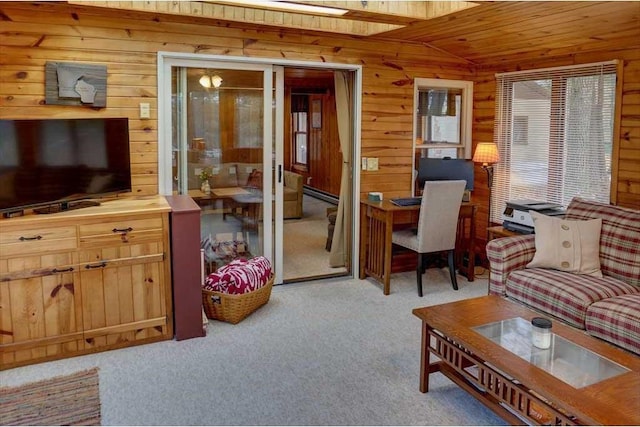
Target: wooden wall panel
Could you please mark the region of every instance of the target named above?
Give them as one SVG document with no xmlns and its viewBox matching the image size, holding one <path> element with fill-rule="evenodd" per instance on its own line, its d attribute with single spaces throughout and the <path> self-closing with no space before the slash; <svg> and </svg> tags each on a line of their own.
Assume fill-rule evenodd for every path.
<svg viewBox="0 0 640 427">
<path fill-rule="evenodd" d="M 0 118 L 48 117 L 108 117 L 125 116 L 131 119 L 133 190 L 134 194 L 153 194 L 157 192 L 157 82 L 156 71 L 157 51 L 169 51 L 354 64 L 363 64 L 363 90 L 362 155 L 380 157 L 380 171 L 363 173 L 361 192 L 384 191 L 387 197 L 410 195 L 410 169 L 413 78 L 418 77 L 469 78 L 473 75 L 465 61 L 419 44 L 374 43 L 343 36 L 287 35 L 278 31 L 258 31 L 229 26 L 216 26 L 217 21 L 145 13 L 48 3 L 0 3 L 0 11 L 5 18 L 0 23 L 0 51 Z M 70 61 L 105 64 L 108 72 L 107 107 L 100 110 L 83 107 L 44 105 L 44 66 L 47 61 Z M 139 120 L 138 115 L 140 101 L 151 104 L 151 120 Z M 407 159 L 398 170 L 398 155 Z"/>
</svg>

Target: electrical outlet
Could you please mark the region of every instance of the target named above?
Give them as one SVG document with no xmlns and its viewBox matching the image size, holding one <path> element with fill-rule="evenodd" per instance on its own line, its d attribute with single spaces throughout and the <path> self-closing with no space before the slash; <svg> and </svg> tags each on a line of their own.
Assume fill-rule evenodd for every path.
<svg viewBox="0 0 640 427">
<path fill-rule="evenodd" d="M 378 158 L 371 158 L 371 157 L 367 159 L 367 170 L 370 171 L 377 171 L 378 169 Z"/>
</svg>

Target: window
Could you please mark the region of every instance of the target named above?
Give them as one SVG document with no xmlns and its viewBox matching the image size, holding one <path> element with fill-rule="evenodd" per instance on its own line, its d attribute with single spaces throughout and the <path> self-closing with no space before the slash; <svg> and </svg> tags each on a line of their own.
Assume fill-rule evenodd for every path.
<svg viewBox="0 0 640 427">
<path fill-rule="evenodd" d="M 616 87 L 617 61 L 604 63 L 500 74 L 496 76 L 497 84 L 495 133 L 502 161 L 497 165 L 491 220 L 499 222 L 507 201 L 528 199 L 556 203 L 566 207 L 574 196 L 596 200 L 608 203 L 610 198 L 611 164 Z"/>
<path fill-rule="evenodd" d="M 446 157 L 462 159 L 471 159 L 471 141 L 473 98 L 473 81 L 416 78 L 414 82 L 414 174 L 418 170 L 421 158 L 441 158 Z M 414 178 L 413 183 L 413 195 L 421 195 L 421 191 L 417 186 Z"/>
<path fill-rule="evenodd" d="M 527 145 L 528 143 L 529 120 L 528 116 L 524 115 L 522 116 L 514 116 L 513 125 L 513 145 Z"/>
<path fill-rule="evenodd" d="M 293 163 L 299 165 L 307 167 L 308 162 L 308 146 L 309 136 L 308 132 L 309 124 L 309 97 L 305 94 L 292 94 L 291 99 L 291 133 L 294 146 L 293 159 Z"/>
<path fill-rule="evenodd" d="M 307 130 L 308 112 L 298 112 L 292 113 L 293 135 L 295 143 L 295 157 L 294 162 L 298 164 L 305 165 L 307 164 L 307 145 L 308 137 Z"/>
<path fill-rule="evenodd" d="M 448 156 L 454 158 L 471 158 L 471 135 L 473 99 L 473 81 L 416 78 L 414 84 L 414 146 L 417 157 L 439 157 Z"/>
</svg>

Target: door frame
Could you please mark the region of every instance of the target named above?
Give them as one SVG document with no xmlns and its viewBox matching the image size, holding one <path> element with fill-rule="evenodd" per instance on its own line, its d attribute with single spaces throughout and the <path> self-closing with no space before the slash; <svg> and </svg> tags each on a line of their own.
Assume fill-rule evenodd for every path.
<svg viewBox="0 0 640 427">
<path fill-rule="evenodd" d="M 354 72 L 353 101 L 353 130 L 351 172 L 352 195 L 353 199 L 352 221 L 353 225 L 352 238 L 351 278 L 355 277 L 358 270 L 358 266 L 360 243 L 360 205 L 359 201 L 360 187 L 360 173 L 359 162 L 361 151 L 362 72 L 362 65 L 310 61 L 288 60 L 273 58 L 255 58 L 219 55 L 159 51 L 157 55 L 158 107 L 158 194 L 163 195 L 172 195 L 171 138 L 172 133 L 171 124 L 171 102 L 169 102 L 171 93 L 171 66 L 193 66 L 206 67 L 212 62 L 218 62 L 228 64 L 232 69 L 234 64 L 249 68 L 253 65 L 259 68 L 269 65 L 275 68 L 279 66 L 290 67 L 315 68 L 350 71 Z M 282 265 L 273 265 L 276 272 L 276 283 L 282 283 Z M 282 239 L 282 233 L 275 232 L 276 239 Z M 282 158 L 275 168 L 282 167 Z M 282 264 L 282 256 L 275 258 Z M 282 248 L 282 240 L 277 247 Z M 271 164 L 270 158 L 266 164 Z"/>
</svg>

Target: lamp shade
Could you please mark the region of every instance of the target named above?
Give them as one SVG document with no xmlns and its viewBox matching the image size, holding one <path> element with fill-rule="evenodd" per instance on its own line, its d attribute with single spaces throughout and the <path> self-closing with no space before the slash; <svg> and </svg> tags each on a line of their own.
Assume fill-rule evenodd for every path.
<svg viewBox="0 0 640 427">
<path fill-rule="evenodd" d="M 199 82 L 203 87 L 207 88 L 210 88 L 212 85 L 211 79 L 208 75 L 204 74 L 199 80 Z"/>
<path fill-rule="evenodd" d="M 215 75 L 210 78 L 212 85 L 216 88 L 220 87 L 223 81 L 223 80 L 220 76 L 216 75 Z"/>
<path fill-rule="evenodd" d="M 475 151 L 473 157 L 473 162 L 487 164 L 493 164 L 499 162 L 500 158 L 497 145 L 494 143 L 478 143 Z"/>
</svg>

